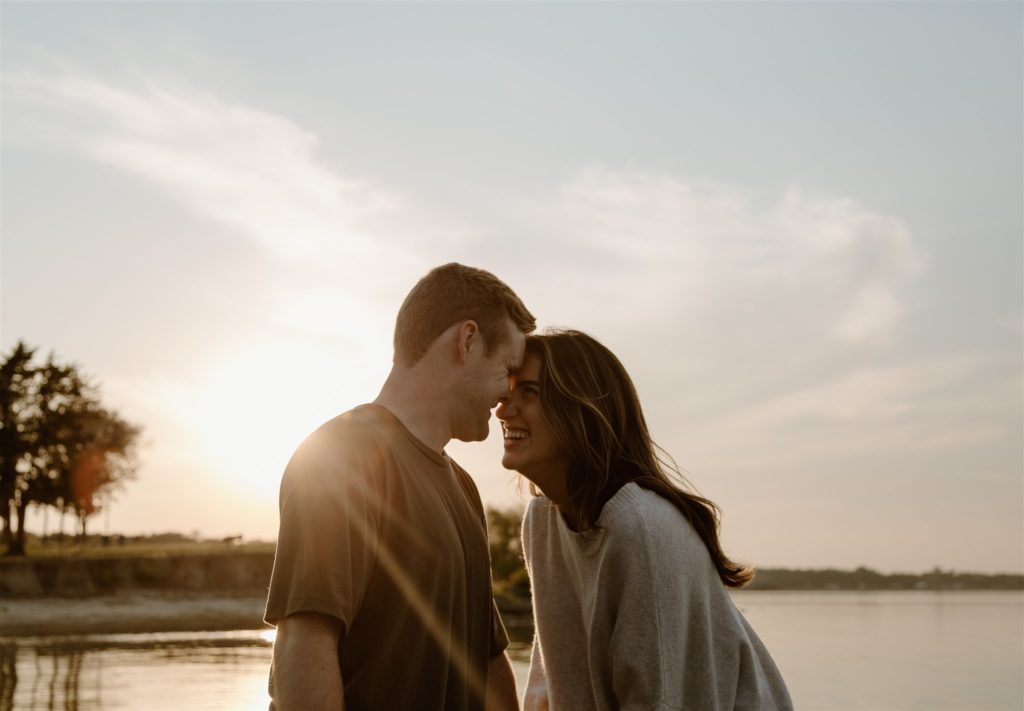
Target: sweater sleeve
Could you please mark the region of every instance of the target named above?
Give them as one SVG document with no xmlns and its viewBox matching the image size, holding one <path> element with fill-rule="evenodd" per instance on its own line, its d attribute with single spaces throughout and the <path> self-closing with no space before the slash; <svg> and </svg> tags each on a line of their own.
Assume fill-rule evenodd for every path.
<svg viewBox="0 0 1024 711">
<path fill-rule="evenodd" d="M 661 635 L 659 616 L 659 599 L 668 591 L 660 589 L 653 575 L 652 562 L 657 553 L 651 550 L 651 542 L 644 532 L 642 520 L 628 521 L 628 528 L 608 536 L 598 589 L 608 592 L 605 613 L 611 628 L 609 647 L 612 693 L 622 711 L 654 710 L 661 701 L 666 680 L 664 660 L 667 644 L 673 635 Z M 680 597 L 671 591 L 672 599 Z M 631 536 L 622 535 L 628 530 Z"/>
<path fill-rule="evenodd" d="M 661 709 L 699 709 L 710 711 L 731 707 L 732 698 L 721 698 L 719 688 L 729 672 L 722 668 L 718 645 L 729 646 L 726 640 L 718 638 L 712 600 L 713 590 L 708 578 L 710 561 L 702 542 L 685 521 L 672 510 L 665 516 L 633 509 L 618 522 L 618 530 L 609 532 L 600 586 L 609 591 L 607 618 L 611 631 L 609 642 L 612 692 L 622 711 Z"/>
<path fill-rule="evenodd" d="M 546 674 L 540 648 L 535 635 L 532 647 L 529 672 L 524 698 L 523 711 L 548 711 L 549 705 Z"/>
</svg>

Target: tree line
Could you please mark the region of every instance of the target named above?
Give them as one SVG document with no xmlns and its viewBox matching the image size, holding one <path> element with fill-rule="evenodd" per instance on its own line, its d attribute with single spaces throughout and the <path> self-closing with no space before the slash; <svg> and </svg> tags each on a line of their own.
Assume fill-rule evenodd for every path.
<svg viewBox="0 0 1024 711">
<path fill-rule="evenodd" d="M 59 361 L 52 352 L 44 361 L 36 357 L 37 349 L 19 341 L 0 364 L 0 518 L 2 522 L 2 540 L 8 556 L 25 555 L 25 516 L 31 505 L 57 510 L 61 518 L 71 513 L 77 521 L 80 535 L 85 535 L 88 519 L 105 505 L 119 485 L 134 477 L 137 465 L 136 446 L 142 429 L 101 404 L 97 386 L 84 376 L 74 364 Z"/>
</svg>

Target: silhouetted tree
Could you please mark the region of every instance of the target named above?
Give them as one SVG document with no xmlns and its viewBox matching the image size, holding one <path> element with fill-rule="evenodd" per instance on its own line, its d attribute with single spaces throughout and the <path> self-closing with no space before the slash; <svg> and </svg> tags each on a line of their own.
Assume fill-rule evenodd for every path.
<svg viewBox="0 0 1024 711">
<path fill-rule="evenodd" d="M 0 470 L 3 474 L 3 493 L 5 505 L 8 555 L 24 555 L 25 515 L 30 504 L 53 506 L 62 511 L 71 511 L 78 517 L 80 533 L 84 536 L 87 518 L 98 510 L 97 498 L 133 476 L 135 469 L 134 448 L 141 429 L 100 405 L 97 389 L 80 374 L 75 366 L 57 362 L 53 355 L 41 366 L 32 366 L 34 350 L 20 342 L 0 368 L 0 384 L 5 388 L 0 400 L 0 411 L 4 416 L 0 426 Z M 10 526 L 12 509 L 16 516 L 17 528 Z M 4 369 L 13 374 L 4 379 Z"/>
<path fill-rule="evenodd" d="M 27 347 L 23 342 L 19 342 L 8 357 L 0 365 L 0 516 L 3 520 L 2 541 L 9 549 L 12 543 L 12 516 L 19 480 L 18 466 L 32 450 L 34 439 L 28 429 L 28 405 L 32 398 L 31 392 L 34 370 L 31 363 L 36 350 Z"/>
</svg>

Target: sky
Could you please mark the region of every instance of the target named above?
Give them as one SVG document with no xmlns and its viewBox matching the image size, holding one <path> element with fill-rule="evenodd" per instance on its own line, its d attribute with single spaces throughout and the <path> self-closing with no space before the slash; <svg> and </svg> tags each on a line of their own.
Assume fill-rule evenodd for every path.
<svg viewBox="0 0 1024 711">
<path fill-rule="evenodd" d="M 59 3 L 2 3 L 0 346 L 6 354 L 19 339 L 78 364 L 100 385 L 103 401 L 144 427 L 138 476 L 92 523 L 92 530 L 133 533 L 171 530 L 274 539 L 280 474 L 297 444 L 321 422 L 375 397 L 390 367 L 393 319 L 407 290 L 432 266 L 454 260 L 491 270 L 516 290 L 543 326 L 589 331 L 618 354 L 635 380 L 653 434 L 699 491 L 721 505 L 723 542 L 731 558 L 762 567 L 871 567 L 884 571 L 956 570 L 1024 572 L 1024 35 L 1022 3 Z M 500 463 L 500 431 L 494 419 L 486 443 L 452 443 L 446 450 L 473 474 L 486 506 L 522 507 L 528 493 Z"/>
</svg>

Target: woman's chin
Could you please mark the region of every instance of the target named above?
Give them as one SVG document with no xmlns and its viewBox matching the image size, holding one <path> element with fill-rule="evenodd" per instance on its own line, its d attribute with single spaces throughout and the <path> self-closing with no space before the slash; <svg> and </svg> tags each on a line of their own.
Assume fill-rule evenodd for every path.
<svg viewBox="0 0 1024 711">
<path fill-rule="evenodd" d="M 522 463 L 514 453 L 506 451 L 503 455 L 501 462 L 503 467 L 509 470 L 516 471 L 521 475 L 526 476 L 521 469 Z"/>
</svg>

